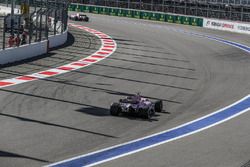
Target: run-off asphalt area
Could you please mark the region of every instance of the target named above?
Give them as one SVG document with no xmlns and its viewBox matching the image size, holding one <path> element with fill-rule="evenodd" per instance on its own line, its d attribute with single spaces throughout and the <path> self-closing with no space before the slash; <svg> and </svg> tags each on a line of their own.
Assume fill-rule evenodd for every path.
<svg viewBox="0 0 250 167">
<path fill-rule="evenodd" d="M 250 59 L 249 54 L 229 46 L 205 39 L 175 33 L 164 28 L 165 27 L 177 27 L 187 30 L 220 35 L 232 40 L 236 39 L 239 43 L 247 41 L 247 37 L 223 32 L 203 30 L 204 29 L 168 24 L 162 24 L 103 16 L 91 15 L 91 22 L 83 24 L 112 36 L 116 41 L 118 45 L 117 51 L 108 58 L 98 63 L 83 69 L 55 77 L 2 89 L 0 99 L 0 124 L 1 128 L 0 139 L 0 166 L 40 166 L 127 141 L 173 127 L 207 114 L 228 105 L 241 98 L 249 93 L 250 67 L 249 68 Z M 70 30 L 75 41 L 80 41 L 86 44 L 71 43 L 60 51 L 55 50 L 52 56 L 28 62 L 19 66 L 8 67 L 0 69 L 0 76 L 4 79 L 10 75 L 33 73 L 42 68 L 42 70 L 68 63 L 89 55 L 97 50 L 101 44 L 93 37 L 87 38 L 85 33 L 80 30 Z M 109 115 L 109 106 L 111 102 L 116 101 L 120 98 L 139 91 L 142 95 L 157 99 L 163 99 L 165 112 L 157 115 L 150 121 L 129 116 L 113 117 Z M 138 155 L 138 162 L 133 155 L 124 159 L 105 164 L 109 166 L 120 166 L 129 160 L 133 165 L 138 166 L 142 163 L 154 162 L 153 158 L 159 154 L 157 161 L 153 166 L 164 166 L 164 160 L 170 157 L 175 158 L 175 166 L 200 166 L 208 156 L 212 159 L 213 151 L 201 152 L 200 158 L 196 159 L 182 150 L 174 153 L 173 148 L 178 147 L 178 142 L 174 142 L 169 148 L 167 143 L 162 150 L 159 148 L 151 150 L 154 154 L 145 152 L 147 158 L 141 160 Z M 214 134 L 222 133 L 220 142 L 214 142 L 215 146 L 227 147 L 230 142 L 231 149 L 243 147 L 237 147 L 239 143 L 234 134 L 230 135 L 235 130 L 239 131 L 238 126 L 242 125 L 240 136 L 246 145 L 245 150 L 239 155 L 235 158 L 235 164 L 239 165 L 248 162 L 250 155 L 250 143 L 244 140 L 249 136 L 249 121 L 240 121 L 240 118 L 248 119 L 249 114 L 244 115 L 248 118 L 241 117 L 227 123 L 231 129 L 228 138 L 233 138 L 228 143 L 223 141 L 223 130 L 214 129 Z M 191 151 L 197 145 L 189 138 L 178 141 L 183 145 L 190 144 L 186 151 Z M 211 141 L 211 135 L 195 138 L 193 141 L 202 142 Z M 233 156 L 234 152 L 222 150 L 223 155 Z M 221 162 L 212 161 L 217 167 Z M 189 161 L 182 161 L 183 155 Z M 92 41 L 90 47 L 87 41 Z M 160 24 L 163 28 L 159 28 Z"/>
</svg>

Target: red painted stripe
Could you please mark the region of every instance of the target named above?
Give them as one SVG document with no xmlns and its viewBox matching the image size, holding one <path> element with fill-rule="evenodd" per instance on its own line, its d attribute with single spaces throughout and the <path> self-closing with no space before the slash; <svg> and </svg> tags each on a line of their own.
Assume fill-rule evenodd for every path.
<svg viewBox="0 0 250 167">
<path fill-rule="evenodd" d="M 115 46 L 104 45 L 103 47 L 106 48 L 114 48 Z"/>
<path fill-rule="evenodd" d="M 114 41 L 105 41 L 103 42 L 109 44 L 112 43 L 113 45 Z"/>
<path fill-rule="evenodd" d="M 76 68 L 68 67 L 62 67 L 64 66 L 56 68 L 60 70 L 70 71 L 75 69 Z"/>
<path fill-rule="evenodd" d="M 109 54 L 109 52 L 97 52 L 97 54 L 105 55 Z"/>
<path fill-rule="evenodd" d="M 110 49 L 105 49 L 105 48 L 101 50 L 106 51 L 112 52 L 114 50 Z"/>
<path fill-rule="evenodd" d="M 87 65 L 88 64 L 80 63 L 73 63 L 70 65 L 81 66 L 82 67 Z"/>
<path fill-rule="evenodd" d="M 81 61 L 92 62 L 96 62 L 98 60 L 92 59 L 84 59 Z"/>
<path fill-rule="evenodd" d="M 90 57 L 94 58 L 104 58 L 106 56 L 102 56 L 94 55 Z"/>
<path fill-rule="evenodd" d="M 39 74 L 52 76 L 53 75 L 60 74 L 58 72 L 44 71 L 45 72 L 40 72 Z"/>
<path fill-rule="evenodd" d="M 22 80 L 29 81 L 37 79 L 36 77 L 26 76 L 22 76 L 15 79 Z"/>
<path fill-rule="evenodd" d="M 8 82 L 0 81 L 0 86 L 5 86 L 14 84 L 15 83 Z"/>
</svg>

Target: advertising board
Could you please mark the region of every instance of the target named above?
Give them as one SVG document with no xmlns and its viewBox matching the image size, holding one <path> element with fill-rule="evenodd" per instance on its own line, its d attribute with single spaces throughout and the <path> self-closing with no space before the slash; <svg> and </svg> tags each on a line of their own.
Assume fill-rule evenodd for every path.
<svg viewBox="0 0 250 167">
<path fill-rule="evenodd" d="M 203 23 L 203 27 L 207 28 L 220 30 L 227 31 L 242 33 L 246 34 L 250 34 L 250 24 L 237 22 L 231 21 L 220 20 L 214 19 L 209 19 L 205 18 Z"/>
</svg>

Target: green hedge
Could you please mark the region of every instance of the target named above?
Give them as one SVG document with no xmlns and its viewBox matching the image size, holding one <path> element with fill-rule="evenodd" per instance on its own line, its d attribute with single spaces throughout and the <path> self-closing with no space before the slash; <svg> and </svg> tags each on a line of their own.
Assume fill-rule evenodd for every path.
<svg viewBox="0 0 250 167">
<path fill-rule="evenodd" d="M 192 16 L 188 16 L 169 14 L 157 12 L 146 11 L 134 10 L 117 8 L 105 7 L 87 5 L 77 4 L 70 4 L 69 7 L 69 11 L 73 11 L 91 13 L 109 15 L 114 16 L 127 17 L 141 19 L 152 20 L 165 22 L 181 24 L 187 25 L 198 26 L 202 27 L 203 25 L 203 18 L 196 17 Z"/>
</svg>

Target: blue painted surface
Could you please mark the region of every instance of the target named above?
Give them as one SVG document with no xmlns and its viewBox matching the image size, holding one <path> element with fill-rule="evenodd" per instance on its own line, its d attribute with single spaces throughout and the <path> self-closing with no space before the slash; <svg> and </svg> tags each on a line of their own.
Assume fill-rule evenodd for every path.
<svg viewBox="0 0 250 167">
<path fill-rule="evenodd" d="M 166 142 L 184 135 L 187 135 L 194 132 L 213 125 L 222 121 L 230 118 L 245 111 L 246 109 L 250 109 L 250 97 L 247 97 L 247 98 L 239 103 L 232 106 L 212 115 L 208 116 L 196 121 L 180 127 L 166 132 L 137 141 L 119 146 L 103 151 L 95 153 L 91 155 L 84 156 L 77 159 L 62 163 L 61 164 L 53 165 L 53 167 L 78 167 L 82 166 L 89 165 L 105 160 L 118 156 L 131 152 L 150 146 L 163 142 Z"/>
<path fill-rule="evenodd" d="M 202 34 L 191 32 L 182 31 L 182 33 L 189 34 L 195 36 L 197 36 L 210 39 L 210 40 L 214 40 L 222 43 L 236 47 L 249 53 L 250 53 L 250 47 L 239 43 L 230 41 L 220 38 L 207 35 L 203 34 Z"/>
</svg>

